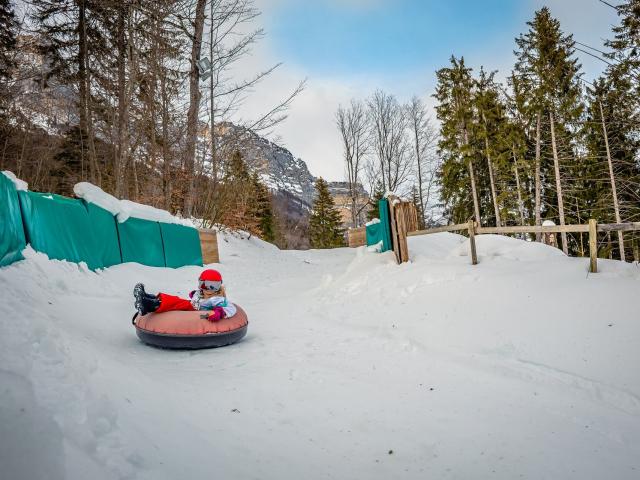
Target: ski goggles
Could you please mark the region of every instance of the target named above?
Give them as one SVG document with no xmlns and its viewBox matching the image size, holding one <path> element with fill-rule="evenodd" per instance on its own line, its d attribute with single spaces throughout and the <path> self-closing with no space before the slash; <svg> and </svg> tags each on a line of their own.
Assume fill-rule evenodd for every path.
<svg viewBox="0 0 640 480">
<path fill-rule="evenodd" d="M 220 290 L 222 286 L 222 282 L 220 281 L 213 281 L 203 280 L 199 282 L 200 289 L 205 290 L 218 291 Z"/>
</svg>

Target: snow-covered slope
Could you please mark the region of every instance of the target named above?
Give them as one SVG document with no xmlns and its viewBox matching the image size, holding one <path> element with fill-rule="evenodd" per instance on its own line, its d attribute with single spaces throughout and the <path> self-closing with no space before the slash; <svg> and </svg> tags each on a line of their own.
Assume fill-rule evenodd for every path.
<svg viewBox="0 0 640 480">
<path fill-rule="evenodd" d="M 220 349 L 191 352 L 162 351 L 139 343 L 130 322 L 132 285 L 141 280 L 151 289 L 183 294 L 192 288 L 200 268 L 163 269 L 124 264 L 96 273 L 28 251 L 26 260 L 0 270 L 0 463 L 4 479 L 90 479 L 115 478 L 164 479 L 279 479 L 322 478 L 355 479 L 425 478 L 636 479 L 640 473 L 640 320 L 633 300 L 640 285 L 640 269 L 620 262 L 600 261 L 601 274 L 587 275 L 587 260 L 568 258 L 552 248 L 503 237 L 477 236 L 480 264 L 469 265 L 467 240 L 452 233 L 410 238 L 412 262 L 398 267 L 390 254 L 372 254 L 363 249 L 295 252 L 280 251 L 256 239 L 244 240 L 228 235 L 220 243 L 223 273 L 231 299 L 243 305 L 250 318 L 249 334 L 241 343 Z"/>
</svg>

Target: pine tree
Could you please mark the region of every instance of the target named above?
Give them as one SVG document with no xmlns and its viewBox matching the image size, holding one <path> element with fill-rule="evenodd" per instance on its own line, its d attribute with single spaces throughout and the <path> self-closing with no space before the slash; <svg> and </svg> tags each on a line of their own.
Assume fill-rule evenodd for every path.
<svg viewBox="0 0 640 480">
<path fill-rule="evenodd" d="M 50 177 L 56 181 L 56 186 L 55 190 L 61 194 L 69 196 L 73 196 L 73 186 L 84 178 L 83 172 L 88 167 L 83 163 L 82 146 L 82 141 L 86 142 L 86 136 L 83 136 L 78 126 L 74 126 L 65 133 L 60 147 L 54 158 L 54 167 L 51 172 Z"/>
<path fill-rule="evenodd" d="M 470 68 L 466 67 L 464 58 L 457 59 L 453 55 L 450 60 L 450 66 L 441 69 L 436 72 L 437 81 L 436 92 L 433 96 L 439 102 L 435 109 L 440 123 L 440 139 L 438 143 L 439 153 L 443 160 L 438 176 L 441 187 L 441 195 L 444 205 L 445 215 L 456 223 L 464 223 L 471 217 L 475 217 L 478 222 L 482 222 L 478 187 L 475 170 L 479 153 L 478 146 L 470 136 L 474 121 L 473 102 L 473 80 Z"/>
<path fill-rule="evenodd" d="M 335 207 L 333 199 L 329 191 L 327 183 L 320 177 L 316 182 L 315 186 L 317 195 L 315 200 L 309 222 L 309 231 L 310 241 L 312 248 L 329 248 L 344 246 L 343 230 L 341 226 L 340 212 Z"/>
<path fill-rule="evenodd" d="M 607 70 L 604 82 L 597 82 L 594 90 L 590 92 L 589 113 L 596 113 L 594 101 L 597 99 L 602 107 L 602 113 L 607 126 L 611 155 L 615 169 L 620 215 L 623 221 L 633 221 L 640 218 L 640 208 L 637 203 L 640 196 L 640 165 L 637 161 L 640 150 L 640 142 L 638 135 L 640 100 L 640 0 L 626 0 L 616 7 L 621 22 L 613 28 L 614 37 L 605 43 L 611 50 L 608 56 L 612 61 Z M 598 132 L 599 126 L 596 122 L 589 137 L 590 153 L 602 152 L 603 131 Z M 630 244 L 637 245 L 640 240 L 638 234 L 625 235 L 632 238 Z M 611 214 L 611 205 L 609 205 L 602 214 Z"/>
<path fill-rule="evenodd" d="M 541 155 L 536 155 L 536 163 L 534 167 L 536 188 L 536 198 L 540 198 L 540 202 L 536 205 L 536 217 L 539 222 L 542 216 L 559 218 L 561 224 L 576 217 L 577 209 L 569 202 L 565 205 L 561 172 L 567 172 L 569 177 L 574 178 L 581 168 L 576 141 L 574 124 L 581 116 L 583 109 L 581 98 L 582 91 L 579 81 L 579 73 L 581 66 L 575 56 L 575 44 L 572 35 L 566 35 L 562 32 L 559 21 L 552 17 L 549 9 L 545 7 L 535 12 L 533 20 L 527 23 L 529 31 L 515 39 L 518 48 L 515 52 L 517 60 L 514 74 L 518 77 L 526 99 L 523 106 L 527 115 L 536 117 L 536 125 L 543 124 L 545 141 L 538 142 Z M 562 249 L 568 252 L 569 247 L 566 234 L 562 233 Z M 572 160 L 567 162 L 566 157 Z"/>
<path fill-rule="evenodd" d="M 375 185 L 374 191 L 372 196 L 369 200 L 370 208 L 367 212 L 367 220 L 369 221 L 375 218 L 379 218 L 379 209 L 378 202 L 384 198 L 385 192 L 382 181 L 378 180 Z"/>
<path fill-rule="evenodd" d="M 260 236 L 263 240 L 274 243 L 276 236 L 276 223 L 273 211 L 271 197 L 269 191 L 264 184 L 260 182 L 258 175 L 255 172 L 251 177 L 251 181 L 255 194 L 253 213 L 259 223 Z"/>
<path fill-rule="evenodd" d="M 604 44 L 612 50 L 607 56 L 614 61 L 612 66 L 618 70 L 617 75 L 621 77 L 625 77 L 632 81 L 636 90 L 636 94 L 640 93 L 640 80 L 638 73 L 640 66 L 640 0 L 627 0 L 615 7 L 618 14 L 621 18 L 620 24 L 613 27 L 614 38 Z"/>
<path fill-rule="evenodd" d="M 246 165 L 239 150 L 235 150 L 232 154 L 227 164 L 226 177 L 226 181 L 237 182 L 248 182 L 250 179 L 250 174 Z"/>
<path fill-rule="evenodd" d="M 509 161 L 511 150 L 508 139 L 509 129 L 509 122 L 506 116 L 506 108 L 500 97 L 500 86 L 494 81 L 495 72 L 487 73 L 482 67 L 478 78 L 474 80 L 474 89 L 473 98 L 474 110 L 473 137 L 481 141 L 482 145 L 481 155 L 484 159 L 484 168 L 479 168 L 479 176 L 481 181 L 485 176 L 488 181 L 491 194 L 491 208 L 484 211 L 494 211 L 494 216 L 487 215 L 487 224 L 495 223 L 496 227 L 505 224 L 508 209 L 504 208 L 512 196 L 503 185 L 503 179 L 512 177 L 511 165 Z M 482 175 L 486 170 L 486 176 Z"/>
<path fill-rule="evenodd" d="M 78 93 L 77 102 L 79 129 L 75 130 L 80 136 L 75 140 L 81 147 L 81 154 L 83 163 L 87 158 L 88 172 L 87 178 L 99 184 L 100 168 L 96 157 L 95 138 L 92 120 L 92 77 L 99 69 L 95 66 L 99 59 L 106 56 L 109 51 L 105 46 L 103 34 L 105 29 L 104 22 L 99 21 L 100 13 L 105 8 L 102 1 L 94 0 L 33 0 L 31 16 L 40 39 L 40 48 L 42 55 L 46 58 L 49 69 L 47 75 L 67 85 L 72 85 Z M 41 81 L 45 86 L 48 79 L 46 78 Z"/>
</svg>

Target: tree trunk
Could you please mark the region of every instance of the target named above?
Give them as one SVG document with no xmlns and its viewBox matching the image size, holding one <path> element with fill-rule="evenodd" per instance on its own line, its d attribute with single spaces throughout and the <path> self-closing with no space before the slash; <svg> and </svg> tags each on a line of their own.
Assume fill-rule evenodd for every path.
<svg viewBox="0 0 640 480">
<path fill-rule="evenodd" d="M 602 103 L 598 100 L 600 111 L 605 143 L 608 162 L 613 199 L 616 223 L 622 223 L 619 208 L 616 184 L 613 168 L 612 161 L 608 139 L 608 135 L 603 110 Z M 618 237 L 620 253 L 620 257 L 622 261 L 626 261 L 623 235 L 623 231 L 618 231 Z"/>
<path fill-rule="evenodd" d="M 512 145 L 512 151 L 514 162 L 514 171 L 516 180 L 518 203 L 518 208 L 520 216 L 521 225 L 525 226 L 524 203 L 522 198 L 521 189 L 521 185 L 520 181 L 518 168 L 517 163 L 517 159 L 514 147 Z"/>
<path fill-rule="evenodd" d="M 481 221 L 479 205 L 477 194 L 476 184 L 473 166 L 471 157 L 468 160 L 468 165 L 471 183 L 473 200 L 475 217 L 477 222 L 480 227 Z M 465 146 L 466 148 L 468 145 L 468 133 L 465 126 L 463 132 L 464 136 Z"/>
<path fill-rule="evenodd" d="M 81 165 L 84 166 L 85 154 L 85 136 L 88 137 L 87 116 L 87 93 L 86 70 L 87 45 L 86 34 L 86 0 L 77 0 L 78 10 L 78 24 L 77 28 L 78 34 L 78 54 L 77 58 L 78 68 L 79 114 L 80 142 L 80 149 Z M 95 175 L 93 162 L 89 161 L 90 178 L 92 182 L 95 182 Z M 84 176 L 84 172 L 82 172 L 82 180 L 87 180 Z"/>
<path fill-rule="evenodd" d="M 552 144 L 556 182 L 559 217 L 560 226 L 565 226 L 565 220 L 563 199 L 561 181 L 560 177 L 559 162 L 557 151 L 555 133 L 553 112 L 549 112 L 550 120 L 550 126 L 551 130 Z M 561 232 L 562 248 L 564 253 L 568 255 L 567 235 L 565 231 Z"/>
<path fill-rule="evenodd" d="M 161 87 L 162 106 L 162 145 L 163 167 L 162 178 L 165 210 L 172 211 L 172 192 L 171 169 L 171 160 L 169 148 L 169 101 L 166 89 L 166 70 L 161 72 L 160 89 Z"/>
<path fill-rule="evenodd" d="M 189 107 L 187 117 L 187 127 L 186 144 L 184 162 L 184 173 L 186 177 L 185 182 L 187 186 L 184 199 L 183 210 L 183 216 L 190 216 L 192 213 L 195 181 L 194 177 L 195 173 L 194 169 L 195 163 L 197 135 L 198 135 L 198 123 L 200 100 L 201 95 L 199 88 L 199 72 L 197 63 L 200 58 L 205 15 L 206 0 L 197 0 L 195 14 L 194 31 L 192 39 L 192 45 L 190 61 L 191 65 L 189 77 Z"/>
<path fill-rule="evenodd" d="M 539 227 L 542 223 L 541 218 L 541 140 L 541 135 L 540 131 L 541 123 L 541 115 L 538 111 L 537 117 L 536 136 L 535 168 L 535 225 Z M 536 241 L 541 242 L 541 233 L 536 233 Z"/>
<path fill-rule="evenodd" d="M 125 73 L 126 57 L 125 30 L 125 4 L 118 5 L 117 22 L 117 47 L 118 89 L 118 113 L 116 153 L 114 173 L 115 177 L 115 196 L 119 198 L 123 198 L 125 191 L 126 147 L 126 138 L 127 132 L 126 117 L 127 103 L 125 83 L 126 79 Z"/>
<path fill-rule="evenodd" d="M 214 94 L 215 86 L 215 81 L 213 73 L 211 71 L 209 89 L 210 101 L 210 150 L 213 181 L 213 189 L 217 188 L 219 179 L 218 174 L 219 164 L 217 155 L 216 134 L 215 127 L 216 123 L 215 116 L 215 98 Z M 210 1 L 210 15 L 211 23 L 210 32 L 209 59 L 213 64 L 214 60 L 214 1 Z"/>
<path fill-rule="evenodd" d="M 423 190 L 422 168 L 421 164 L 420 145 L 418 127 L 414 121 L 414 135 L 416 154 L 417 167 L 418 181 L 418 194 L 420 205 L 421 225 L 424 225 L 426 223 L 425 214 L 425 208 Z"/>
<path fill-rule="evenodd" d="M 490 181 L 490 185 L 492 196 L 496 221 L 496 226 L 499 227 L 501 226 L 501 221 L 499 208 L 497 199 L 496 188 L 494 180 L 493 170 L 491 160 L 489 148 L 488 135 L 488 131 L 486 118 L 484 112 L 482 112 L 482 117 L 484 125 L 485 131 L 485 145 L 487 161 L 489 175 Z"/>
</svg>

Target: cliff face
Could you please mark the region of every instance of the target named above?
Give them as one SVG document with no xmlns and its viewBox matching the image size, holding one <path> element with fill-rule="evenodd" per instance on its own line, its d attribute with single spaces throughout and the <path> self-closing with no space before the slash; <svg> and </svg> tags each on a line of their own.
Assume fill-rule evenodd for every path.
<svg viewBox="0 0 640 480">
<path fill-rule="evenodd" d="M 236 149 L 240 152 L 250 171 L 257 172 L 263 182 L 274 194 L 274 204 L 281 223 L 286 230 L 287 248 L 308 248 L 306 233 L 308 218 L 315 196 L 315 177 L 311 174 L 305 162 L 295 156 L 287 149 L 260 136 L 251 130 L 228 123 L 223 123 L 216 126 L 216 136 L 220 151 L 229 154 Z M 329 189 L 341 214 L 344 227 L 353 226 L 351 222 L 351 200 L 347 182 L 328 182 Z M 369 196 L 363 187 L 359 185 L 359 216 L 362 220 L 366 215 L 366 204 Z"/>
<path fill-rule="evenodd" d="M 258 135 L 252 131 L 226 122 L 217 126 L 218 141 L 223 150 L 229 151 L 239 150 L 249 169 L 253 172 L 257 172 L 267 187 L 274 192 L 286 192 L 298 199 L 308 208 L 312 205 L 315 192 L 314 186 L 315 178 L 309 171 L 307 165 L 303 160 L 294 157 L 290 151 Z"/>
</svg>

